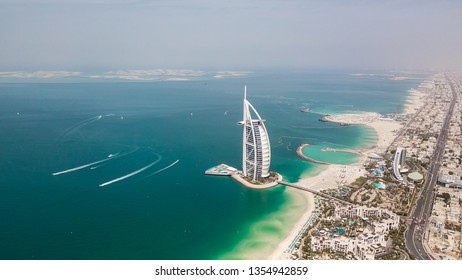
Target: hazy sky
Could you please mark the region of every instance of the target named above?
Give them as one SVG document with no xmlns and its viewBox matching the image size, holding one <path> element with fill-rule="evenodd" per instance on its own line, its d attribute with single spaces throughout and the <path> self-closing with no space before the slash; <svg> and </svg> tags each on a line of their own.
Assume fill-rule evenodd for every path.
<svg viewBox="0 0 462 280">
<path fill-rule="evenodd" d="M 308 68 L 427 69 L 462 69 L 462 1 L 403 0 L 399 1 L 357 0 L 292 1 L 284 0 L 183 1 L 179 0 L 125 1 L 117 0 L 0 0 L 0 71 L 13 70 L 70 70 L 180 68 L 203 69 L 244 69 L 281 67 Z"/>
</svg>

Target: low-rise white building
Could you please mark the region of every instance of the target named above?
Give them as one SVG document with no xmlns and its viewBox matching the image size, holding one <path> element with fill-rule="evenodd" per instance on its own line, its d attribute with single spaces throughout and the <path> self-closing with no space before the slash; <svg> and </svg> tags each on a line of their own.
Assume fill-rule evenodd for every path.
<svg viewBox="0 0 462 280">
<path fill-rule="evenodd" d="M 364 219 L 364 218 L 375 217 L 382 218 L 380 224 L 384 224 L 388 230 L 397 228 L 399 224 L 399 216 L 387 209 L 371 207 L 361 206 L 337 206 L 335 210 L 334 217 L 338 219 L 345 217 L 358 217 Z"/>
<path fill-rule="evenodd" d="M 376 221 L 369 221 L 369 226 L 362 231 L 362 233 L 352 238 L 344 236 L 333 237 L 325 234 L 311 237 L 311 249 L 314 251 L 320 251 L 329 249 L 333 251 L 345 254 L 352 253 L 355 258 L 363 260 L 373 260 L 377 254 L 384 251 L 386 244 L 385 237 L 390 229 L 394 229 L 398 227 L 399 223 L 399 216 L 389 210 L 380 208 L 371 208 L 363 206 L 336 206 L 334 216 L 337 220 L 345 217 L 367 219 L 370 217 L 382 218 Z"/>
</svg>

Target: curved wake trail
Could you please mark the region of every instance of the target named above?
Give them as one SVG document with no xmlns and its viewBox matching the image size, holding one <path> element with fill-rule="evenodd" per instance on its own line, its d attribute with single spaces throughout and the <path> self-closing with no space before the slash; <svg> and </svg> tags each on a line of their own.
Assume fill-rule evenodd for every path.
<svg viewBox="0 0 462 280">
<path fill-rule="evenodd" d="M 105 117 L 115 116 L 115 114 L 108 114 L 104 115 L 100 115 L 87 119 L 76 124 L 67 129 L 67 130 L 59 137 L 63 139 L 65 138 L 69 135 L 90 124 L 99 120 L 100 120 Z"/>
<path fill-rule="evenodd" d="M 112 180 L 101 184 L 99 186 L 101 187 L 117 182 L 125 179 L 135 175 L 142 172 L 147 169 L 154 165 L 161 160 L 161 159 L 160 155 L 157 160 L 146 166 L 142 168 L 128 174 L 118 178 Z"/>
<path fill-rule="evenodd" d="M 73 125 L 67 129 L 66 130 L 60 137 L 61 138 L 65 138 L 70 134 L 83 127 L 98 120 L 102 118 L 102 116 L 100 115 L 85 120 Z"/>
<path fill-rule="evenodd" d="M 169 165 L 168 166 L 156 171 L 153 173 L 147 176 L 148 177 L 149 177 L 165 170 L 173 166 L 179 162 L 179 160 L 176 160 L 176 161 Z"/>
<path fill-rule="evenodd" d="M 51 174 L 54 176 L 63 174 L 75 171 L 89 167 L 97 164 L 101 163 L 118 158 L 132 153 L 136 151 L 138 149 L 122 154 L 115 156 L 114 156 L 101 160 L 97 161 L 83 165 L 69 169 L 53 173 Z"/>
</svg>

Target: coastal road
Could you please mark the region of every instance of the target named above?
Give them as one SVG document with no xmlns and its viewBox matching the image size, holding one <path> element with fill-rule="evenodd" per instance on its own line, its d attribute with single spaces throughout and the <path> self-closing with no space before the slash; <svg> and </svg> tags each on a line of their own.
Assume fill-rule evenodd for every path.
<svg viewBox="0 0 462 280">
<path fill-rule="evenodd" d="M 441 159 L 444 153 L 444 149 L 447 137 L 450 122 L 454 109 L 457 97 L 456 91 L 455 91 L 451 80 L 447 77 L 446 77 L 452 93 L 452 99 L 447 114 L 437 141 L 435 150 L 433 154 L 432 160 L 429 166 L 425 182 L 420 192 L 414 208 L 410 217 L 410 222 L 406 231 L 405 232 L 405 238 L 406 246 L 410 253 L 417 259 L 431 259 L 424 247 L 423 243 L 425 235 L 424 233 L 433 207 L 433 203 L 435 195 L 434 188 L 436 184 L 441 163 Z"/>
<path fill-rule="evenodd" d="M 404 251 L 400 249 L 396 249 L 394 250 L 400 253 L 400 260 L 407 260 L 409 259 L 409 255 Z"/>
</svg>

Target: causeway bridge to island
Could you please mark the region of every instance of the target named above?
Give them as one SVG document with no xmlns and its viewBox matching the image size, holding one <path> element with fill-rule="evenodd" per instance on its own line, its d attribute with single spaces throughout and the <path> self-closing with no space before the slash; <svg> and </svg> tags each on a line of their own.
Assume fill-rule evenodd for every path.
<svg viewBox="0 0 462 280">
<path fill-rule="evenodd" d="M 328 200 L 332 200 L 345 205 L 354 205 L 354 204 L 340 199 L 321 192 L 310 189 L 306 187 L 301 186 L 291 183 L 283 181 L 277 181 L 277 183 L 283 185 L 297 189 L 304 191 L 306 191 L 312 193 L 321 197 Z"/>
</svg>

